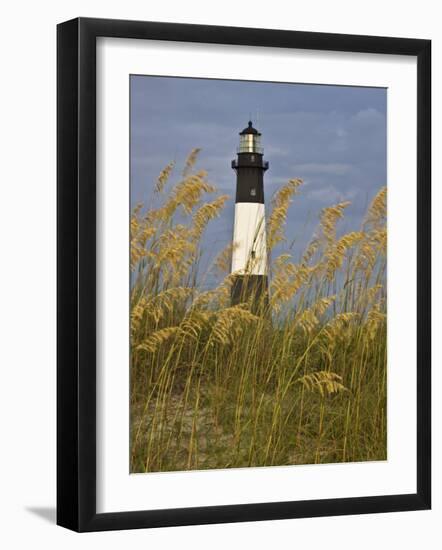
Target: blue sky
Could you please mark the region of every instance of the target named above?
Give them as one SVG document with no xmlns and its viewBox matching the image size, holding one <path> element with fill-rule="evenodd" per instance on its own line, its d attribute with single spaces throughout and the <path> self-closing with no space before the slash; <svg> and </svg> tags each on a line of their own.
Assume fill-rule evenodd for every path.
<svg viewBox="0 0 442 550">
<path fill-rule="evenodd" d="M 265 158 L 271 164 L 265 175 L 264 188 L 267 209 L 274 192 L 289 179 L 299 177 L 305 181 L 301 191 L 292 204 L 286 228 L 287 240 L 286 246 L 297 259 L 312 236 L 322 208 L 344 200 L 352 201 L 341 226 L 341 232 L 358 228 L 368 203 L 380 187 L 387 183 L 386 166 L 386 125 L 387 89 L 372 88 L 162 77 L 134 75 L 131 79 L 131 204 L 148 199 L 159 172 L 172 160 L 177 162 L 176 178 L 178 178 L 187 155 L 195 147 L 201 148 L 197 166 L 208 171 L 210 181 L 216 185 L 221 193 L 231 196 L 220 219 L 210 225 L 205 235 L 203 269 L 209 265 L 214 256 L 232 239 L 233 214 L 236 179 L 230 164 L 236 153 L 240 132 L 251 118 L 261 133 Z"/>
</svg>

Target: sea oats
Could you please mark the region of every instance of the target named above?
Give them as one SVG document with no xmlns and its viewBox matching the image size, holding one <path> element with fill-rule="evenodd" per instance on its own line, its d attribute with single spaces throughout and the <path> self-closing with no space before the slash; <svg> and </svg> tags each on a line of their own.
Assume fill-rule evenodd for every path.
<svg viewBox="0 0 442 550">
<path fill-rule="evenodd" d="M 203 234 L 227 203 L 226 196 L 218 196 L 205 171 L 194 169 L 198 151 L 194 149 L 176 182 L 173 162 L 166 167 L 154 184 L 153 204 L 136 204 L 130 219 L 131 258 L 130 319 L 131 363 L 131 471 L 164 471 L 324 462 L 386 460 L 386 218 L 386 193 L 384 188 L 371 202 L 360 230 L 338 236 L 338 226 L 349 203 L 344 202 L 322 210 L 319 225 L 303 254 L 296 256 L 285 239 L 285 226 L 291 202 L 301 182 L 293 179 L 275 194 L 267 229 L 269 248 L 277 246 L 279 255 L 269 265 L 268 309 L 256 315 L 250 298 L 240 305 L 231 306 L 232 285 L 239 273 L 230 273 L 233 243 L 228 243 L 220 253 L 213 246 L 213 257 L 201 263 L 201 251 L 207 242 Z M 224 276 L 218 285 L 205 276 L 204 265 L 211 265 L 209 273 Z"/>
<path fill-rule="evenodd" d="M 169 179 L 173 169 L 175 165 L 176 164 L 172 161 L 163 169 L 158 177 L 155 187 L 155 192 L 160 194 L 163 190 Z"/>
<path fill-rule="evenodd" d="M 316 391 L 320 393 L 321 396 L 342 392 L 348 389 L 343 385 L 341 376 L 335 373 L 326 371 L 319 371 L 313 373 L 304 375 L 297 380 L 297 382 L 303 385 L 307 390 L 312 392 Z"/>
<path fill-rule="evenodd" d="M 364 229 L 369 228 L 376 228 L 380 226 L 384 226 L 385 224 L 387 212 L 387 188 L 383 187 L 377 194 L 372 201 L 368 209 L 364 222 Z"/>
<path fill-rule="evenodd" d="M 201 150 L 200 148 L 194 148 L 191 152 L 186 160 L 184 169 L 183 170 L 183 177 L 185 177 L 190 173 L 194 166 L 196 162 L 198 156 Z"/>
<path fill-rule="evenodd" d="M 336 237 L 336 225 L 339 219 L 343 217 L 345 208 L 347 208 L 350 204 L 349 200 L 345 202 L 339 203 L 331 207 L 324 208 L 321 213 L 320 224 L 321 232 L 322 236 L 329 245 L 335 241 Z"/>
<path fill-rule="evenodd" d="M 153 333 L 141 343 L 136 347 L 137 351 L 143 351 L 153 353 L 155 353 L 159 347 L 169 341 L 174 337 L 179 335 L 181 331 L 180 327 L 175 326 L 173 327 L 167 327 L 159 330 Z"/>
<path fill-rule="evenodd" d="M 302 183 L 302 179 L 292 179 L 285 185 L 279 189 L 272 200 L 272 210 L 269 217 L 267 229 L 267 240 L 269 249 L 271 249 L 284 238 L 283 228 L 285 224 L 288 211 L 292 198 L 296 194 L 299 187 Z"/>
</svg>

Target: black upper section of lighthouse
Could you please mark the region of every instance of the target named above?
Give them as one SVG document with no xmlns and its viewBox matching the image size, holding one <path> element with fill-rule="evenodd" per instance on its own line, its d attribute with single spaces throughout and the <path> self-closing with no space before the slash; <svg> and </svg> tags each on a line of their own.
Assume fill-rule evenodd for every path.
<svg viewBox="0 0 442 550">
<path fill-rule="evenodd" d="M 237 153 L 237 159 L 232 161 L 232 168 L 237 172 L 236 202 L 259 203 L 264 204 L 263 173 L 268 169 L 268 162 L 263 160 L 263 151 L 260 140 L 261 134 L 253 126 L 252 121 L 249 121 L 248 125 L 240 134 L 240 142 Z"/>
</svg>

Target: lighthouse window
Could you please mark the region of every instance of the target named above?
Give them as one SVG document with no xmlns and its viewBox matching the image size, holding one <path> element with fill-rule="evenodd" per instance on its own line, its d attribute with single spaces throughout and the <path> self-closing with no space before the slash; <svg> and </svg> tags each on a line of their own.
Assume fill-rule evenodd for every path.
<svg viewBox="0 0 442 550">
<path fill-rule="evenodd" d="M 256 188 L 251 188 L 250 191 L 250 195 L 252 196 L 256 196 Z"/>
<path fill-rule="evenodd" d="M 251 161 L 254 162 L 255 160 L 255 156 L 253 153 L 251 156 Z"/>
</svg>

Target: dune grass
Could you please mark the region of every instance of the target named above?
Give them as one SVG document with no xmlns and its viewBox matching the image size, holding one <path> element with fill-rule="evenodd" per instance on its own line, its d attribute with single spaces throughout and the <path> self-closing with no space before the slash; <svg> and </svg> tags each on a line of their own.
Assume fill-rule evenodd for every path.
<svg viewBox="0 0 442 550">
<path fill-rule="evenodd" d="M 177 183 L 172 185 L 173 163 L 164 169 L 155 185 L 151 205 L 137 204 L 131 216 L 131 442 L 131 472 L 144 472 L 379 460 L 386 460 L 386 188 L 381 188 L 371 203 L 358 231 L 339 236 L 337 227 L 349 203 L 341 203 L 321 210 L 318 227 L 300 261 L 295 262 L 288 252 L 273 258 L 269 266 L 269 298 L 258 311 L 251 307 L 251 300 L 231 307 L 230 288 L 233 280 L 230 271 L 231 245 L 215 258 L 211 267 L 224 275 L 218 287 L 204 291 L 198 287 L 202 235 L 212 219 L 220 215 L 228 197 L 218 195 L 205 172 L 194 169 L 198 150 L 193 150 Z M 269 253 L 284 246 L 284 227 L 291 201 L 295 200 L 303 182 L 297 179 L 291 180 L 274 195 L 266 227 Z"/>
</svg>

